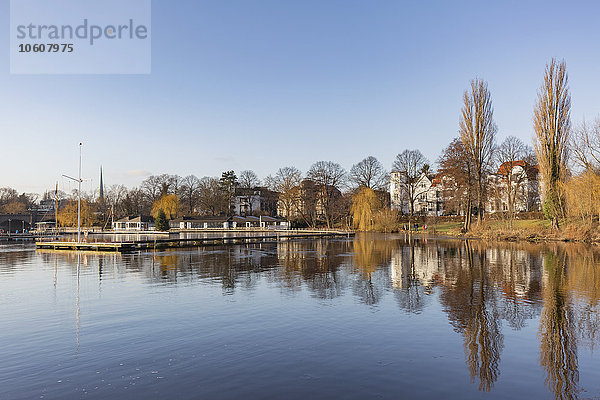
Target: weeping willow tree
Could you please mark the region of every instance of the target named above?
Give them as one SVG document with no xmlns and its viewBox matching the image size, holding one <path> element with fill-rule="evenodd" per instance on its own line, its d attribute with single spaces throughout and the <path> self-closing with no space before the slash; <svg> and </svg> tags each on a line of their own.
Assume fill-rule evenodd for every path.
<svg viewBox="0 0 600 400">
<path fill-rule="evenodd" d="M 567 146 L 569 139 L 571 127 L 570 115 L 571 101 L 565 62 L 552 59 L 550 63 L 546 65 L 544 80 L 543 84 L 538 92 L 538 98 L 534 112 L 535 149 L 541 174 L 543 210 L 547 218 L 551 220 L 553 229 L 559 229 L 559 219 L 563 217 L 565 213 L 563 188 L 566 176 Z"/>
<path fill-rule="evenodd" d="M 600 222 L 600 175 L 588 170 L 570 179 L 565 186 L 565 203 L 568 215 L 574 218 L 580 218 L 582 222 L 592 223 L 594 221 Z"/>
<path fill-rule="evenodd" d="M 373 229 L 374 219 L 373 219 L 375 212 L 381 208 L 380 202 L 374 190 L 363 186 L 353 197 L 352 208 L 353 219 L 355 228 L 361 231 L 369 231 Z"/>
<path fill-rule="evenodd" d="M 153 203 L 152 211 L 152 215 L 155 219 L 161 210 L 163 211 L 168 219 L 173 219 L 177 217 L 179 209 L 180 203 L 178 196 L 174 194 L 168 194 L 161 197 Z"/>
</svg>

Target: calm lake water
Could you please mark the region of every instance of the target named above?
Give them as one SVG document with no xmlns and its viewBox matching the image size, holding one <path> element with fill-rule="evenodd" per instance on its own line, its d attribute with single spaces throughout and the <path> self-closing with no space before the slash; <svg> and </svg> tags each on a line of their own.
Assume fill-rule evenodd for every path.
<svg viewBox="0 0 600 400">
<path fill-rule="evenodd" d="M 185 399 L 301 399 L 330 398 L 353 399 L 530 398 L 541 399 L 600 398 L 600 252 L 591 246 L 558 244 L 526 245 L 409 238 L 402 236 L 362 235 L 349 239 L 304 240 L 248 246 L 243 245 L 119 255 L 36 252 L 31 245 L 3 244 L 0 251 L 0 399 L 139 399 L 162 398 Z"/>
</svg>

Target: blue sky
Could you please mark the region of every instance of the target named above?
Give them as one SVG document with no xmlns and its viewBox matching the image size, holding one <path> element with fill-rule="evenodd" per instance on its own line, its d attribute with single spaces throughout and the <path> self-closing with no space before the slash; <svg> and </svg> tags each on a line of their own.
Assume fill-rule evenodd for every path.
<svg viewBox="0 0 600 400">
<path fill-rule="evenodd" d="M 553 56 L 567 61 L 573 104 L 573 123 L 600 115 L 600 63 L 598 18 L 600 7 L 598 2 L 505 1 L 501 2 L 463 1 L 250 1 L 175 1 L 157 0 L 152 2 L 152 73 L 148 75 L 9 75 L 9 29 L 0 31 L 1 72 L 0 77 L 0 131 L 2 135 L 0 186 L 11 186 L 22 192 L 40 192 L 52 188 L 57 179 L 66 191 L 73 186 L 59 176 L 77 173 L 78 142 L 84 142 L 84 189 L 97 186 L 99 166 L 103 164 L 105 184 L 138 185 L 148 174 L 171 173 L 182 175 L 216 176 L 225 170 L 254 169 L 261 178 L 289 164 L 306 171 L 315 160 L 334 160 L 346 168 L 372 154 L 390 168 L 396 154 L 406 149 L 420 149 L 433 163 L 457 132 L 462 93 L 474 76 L 487 80 L 492 94 L 500 140 L 512 134 L 531 144 L 533 108 L 546 64 Z M 7 27 L 9 22 L 9 1 L 1 0 L 0 9 Z"/>
</svg>

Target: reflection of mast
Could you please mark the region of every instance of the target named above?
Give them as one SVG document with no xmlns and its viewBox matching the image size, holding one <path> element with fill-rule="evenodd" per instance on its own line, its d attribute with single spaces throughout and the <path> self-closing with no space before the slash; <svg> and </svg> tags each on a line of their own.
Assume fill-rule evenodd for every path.
<svg viewBox="0 0 600 400">
<path fill-rule="evenodd" d="M 55 193 L 54 200 L 55 220 L 55 224 L 56 236 L 58 236 L 58 182 L 56 182 Z"/>
<path fill-rule="evenodd" d="M 80 317 L 80 295 L 79 297 L 80 291 L 79 285 L 80 277 L 80 252 L 77 255 L 77 268 L 76 275 L 77 277 L 76 296 L 76 349 L 75 354 L 78 358 L 79 344 L 79 339 Z"/>
<path fill-rule="evenodd" d="M 103 260 L 102 256 L 99 255 L 98 258 L 98 286 L 99 294 L 101 294 L 101 290 L 102 288 L 101 283 L 102 285 L 103 266 Z"/>
<path fill-rule="evenodd" d="M 54 303 L 56 306 L 57 300 L 57 258 L 57 254 L 55 254 L 54 261 L 55 266 L 54 271 L 54 289 L 53 291 Z"/>
<path fill-rule="evenodd" d="M 55 266 L 54 273 L 54 285 L 55 293 L 56 295 L 57 279 L 57 254 L 55 254 L 54 261 Z"/>
</svg>

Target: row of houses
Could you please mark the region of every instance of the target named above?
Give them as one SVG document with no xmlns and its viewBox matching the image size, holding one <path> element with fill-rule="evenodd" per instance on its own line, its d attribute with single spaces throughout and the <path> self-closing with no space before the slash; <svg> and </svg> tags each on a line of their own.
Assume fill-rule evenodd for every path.
<svg viewBox="0 0 600 400">
<path fill-rule="evenodd" d="M 540 211 L 541 207 L 538 175 L 540 170 L 534 165 L 528 165 L 523 159 L 515 162 L 503 163 L 495 173 L 489 175 L 486 187 L 487 195 L 483 210 L 487 213 L 494 213 L 510 211 L 509 196 L 513 198 L 514 212 L 523 212 Z M 412 187 L 414 202 L 413 206 L 415 214 L 431 216 L 452 215 L 464 215 L 464 205 L 457 201 L 458 190 L 452 179 L 442 174 L 435 175 L 423 173 Z M 410 203 L 406 187 L 403 183 L 404 176 L 398 172 L 392 172 L 390 176 L 390 194 L 392 207 L 406 214 L 410 214 Z"/>
<path fill-rule="evenodd" d="M 329 186 L 325 189 L 309 179 L 304 179 L 293 192 L 292 198 L 282 198 L 279 193 L 263 187 L 247 188 L 236 188 L 232 205 L 233 216 L 204 216 L 182 217 L 170 221 L 170 228 L 175 229 L 226 229 L 247 228 L 290 229 L 290 220 L 294 220 L 306 218 L 317 220 L 325 214 L 325 197 L 332 198 L 341 198 L 342 194 L 339 189 Z M 149 216 L 134 216 L 123 218 L 113 223 L 113 230 L 134 230 L 141 231 L 154 229 L 154 219 Z"/>
<path fill-rule="evenodd" d="M 228 229 L 251 228 L 257 228 L 279 230 L 286 230 L 290 228 L 289 222 L 282 218 L 266 216 L 245 216 L 199 216 L 195 217 L 182 217 L 169 221 L 170 228 L 184 230 L 209 229 Z M 154 218 L 150 216 L 129 216 L 113 222 L 111 227 L 116 231 L 151 231 L 155 229 L 155 225 Z"/>
<path fill-rule="evenodd" d="M 297 187 L 285 196 L 286 198 L 281 197 L 279 193 L 262 187 L 250 188 L 236 188 L 235 192 L 233 213 L 240 216 L 267 215 L 273 217 L 278 216 L 289 219 L 301 219 L 307 216 L 317 219 L 325 215 L 326 199 L 330 201 L 342 197 L 341 191 L 337 188 L 333 186 L 324 187 L 309 179 L 303 179 Z"/>
</svg>

